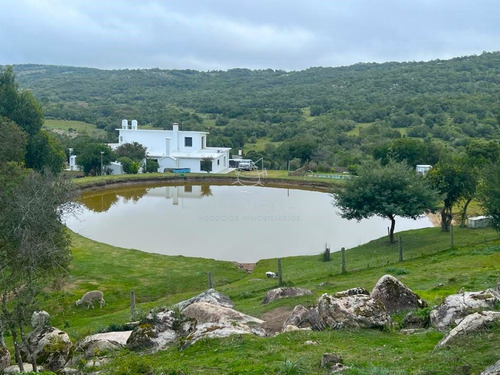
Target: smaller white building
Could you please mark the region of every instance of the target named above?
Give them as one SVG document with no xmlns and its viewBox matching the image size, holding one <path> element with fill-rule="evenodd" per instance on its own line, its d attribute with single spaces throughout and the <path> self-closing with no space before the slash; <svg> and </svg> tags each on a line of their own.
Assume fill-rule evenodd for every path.
<svg viewBox="0 0 500 375">
<path fill-rule="evenodd" d="M 207 158 L 211 159 L 213 173 L 223 173 L 229 170 L 229 154 L 230 148 L 220 147 L 206 147 L 208 132 L 196 131 L 185 131 L 179 130 L 179 125 L 174 123 L 171 130 L 153 130 L 139 129 L 137 120 L 128 121 L 125 118 L 122 122 L 122 127 L 118 129 L 119 133 L 118 143 L 109 145 L 114 149 L 124 144 L 136 142 L 146 147 L 147 158 L 157 160 L 159 164 L 158 172 L 163 172 L 167 169 L 183 169 L 188 168 L 192 172 L 201 172 L 201 160 Z"/>
<path fill-rule="evenodd" d="M 416 172 L 422 175 L 425 175 L 432 167 L 432 165 L 416 165 Z"/>
</svg>

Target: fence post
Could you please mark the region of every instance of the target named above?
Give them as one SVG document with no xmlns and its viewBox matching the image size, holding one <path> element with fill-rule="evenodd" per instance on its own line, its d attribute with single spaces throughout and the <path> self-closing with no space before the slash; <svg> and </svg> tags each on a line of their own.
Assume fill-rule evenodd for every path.
<svg viewBox="0 0 500 375">
<path fill-rule="evenodd" d="M 208 272 L 208 288 L 211 289 L 213 288 L 213 285 L 212 272 Z"/>
<path fill-rule="evenodd" d="M 279 285 L 280 287 L 283 283 L 282 278 L 282 271 L 281 258 L 278 258 L 278 277 Z"/>
<path fill-rule="evenodd" d="M 131 316 L 131 320 L 135 320 L 136 312 L 136 300 L 135 291 L 133 290 L 131 290 L 130 295 L 130 302 Z"/>
<path fill-rule="evenodd" d="M 342 274 L 346 273 L 346 269 L 345 254 L 345 249 L 343 246 L 341 249 L 341 272 Z"/>
<path fill-rule="evenodd" d="M 403 249 L 402 240 L 402 236 L 398 236 L 398 241 L 399 257 L 399 262 L 403 262 Z"/>
</svg>

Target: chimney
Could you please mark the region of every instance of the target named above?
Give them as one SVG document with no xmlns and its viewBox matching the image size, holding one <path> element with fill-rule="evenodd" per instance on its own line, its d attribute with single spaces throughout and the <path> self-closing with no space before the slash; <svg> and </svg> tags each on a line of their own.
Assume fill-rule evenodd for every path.
<svg viewBox="0 0 500 375">
<path fill-rule="evenodd" d="M 127 119 L 123 119 L 122 122 L 122 129 L 128 129 L 128 121 Z"/>
<path fill-rule="evenodd" d="M 137 120 L 132 120 L 131 124 L 132 124 L 131 128 L 133 129 L 131 130 L 137 130 L 138 128 L 138 124 Z"/>
<path fill-rule="evenodd" d="M 173 131 L 176 132 L 179 130 L 179 124 L 177 123 L 173 123 Z"/>
<path fill-rule="evenodd" d="M 178 151 L 179 149 L 179 138 L 178 134 L 179 128 L 179 124 L 177 123 L 173 123 L 172 128 L 172 137 L 171 150 L 169 151 Z"/>
</svg>

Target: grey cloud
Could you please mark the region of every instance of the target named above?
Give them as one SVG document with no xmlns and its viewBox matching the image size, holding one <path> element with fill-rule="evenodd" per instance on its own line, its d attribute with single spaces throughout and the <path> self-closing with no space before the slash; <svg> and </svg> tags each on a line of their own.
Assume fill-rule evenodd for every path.
<svg viewBox="0 0 500 375">
<path fill-rule="evenodd" d="M 141 0 L 110 1 L 82 0 L 6 0 L 2 6 L 4 11 L 0 15 L 0 64 L 29 63 L 87 66 L 106 68 L 146 68 L 150 67 L 209 70 L 239 67 L 295 70 L 315 66 L 335 66 L 363 62 L 372 62 L 437 59 L 497 50 L 500 38 L 500 27 L 494 16 L 500 11 L 500 4 L 495 0 L 462 1 L 458 0 L 408 0 L 284 1 L 185 0 L 181 1 Z"/>
</svg>

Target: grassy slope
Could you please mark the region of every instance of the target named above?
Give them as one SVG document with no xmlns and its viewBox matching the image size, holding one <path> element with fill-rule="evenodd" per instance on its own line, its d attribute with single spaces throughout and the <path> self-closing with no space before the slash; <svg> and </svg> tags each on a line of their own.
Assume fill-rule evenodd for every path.
<svg viewBox="0 0 500 375">
<path fill-rule="evenodd" d="M 105 139 L 107 135 L 106 131 L 99 129 L 93 124 L 91 124 L 79 121 L 60 120 L 52 119 L 46 119 L 44 123 L 44 128 L 50 131 L 57 132 L 61 132 L 66 135 L 71 136 L 81 135 L 86 134 L 92 138 L 97 139 L 101 138 Z"/>
<path fill-rule="evenodd" d="M 347 274 L 340 274 L 340 254 L 333 253 L 331 262 L 322 262 L 320 255 L 283 258 L 284 279 L 287 284 L 309 288 L 315 293 L 311 296 L 276 301 L 266 306 L 259 304 L 267 291 L 276 286 L 276 280 L 265 279 L 265 271 L 276 270 L 276 259 L 261 260 L 250 276 L 231 263 L 204 259 L 165 256 L 118 248 L 93 241 L 72 233 L 72 250 L 74 261 L 65 285 L 59 291 L 46 291 L 42 305 L 51 314 L 53 325 L 65 329 L 75 341 L 111 325 L 121 325 L 130 320 L 129 294 L 132 289 L 136 292 L 139 312 L 143 313 L 156 306 L 169 305 L 192 296 L 204 290 L 207 284 L 207 272 L 213 272 L 216 288 L 229 295 L 239 310 L 259 317 L 277 308 L 292 309 L 296 304 L 313 305 L 321 293 L 331 293 L 357 286 L 370 290 L 381 276 L 387 273 L 395 275 L 432 305 L 463 287 L 467 290 L 482 290 L 500 281 L 500 242 L 496 233 L 489 229 L 473 230 L 455 228 L 455 249 L 449 249 L 449 234 L 440 232 L 438 228 L 402 232 L 405 262 L 398 263 L 397 245 L 389 245 L 385 237 L 346 251 Z M 326 373 L 318 367 L 323 352 L 337 352 L 343 356 L 346 364 L 353 368 L 346 374 L 450 374 L 468 361 L 475 374 L 497 360 L 500 343 L 500 327 L 495 326 L 492 330 L 471 336 L 448 349 L 436 351 L 431 350 L 444 334 L 431 330 L 407 336 L 394 331 L 386 332 L 367 330 L 286 333 L 271 338 L 233 337 L 221 340 L 203 340 L 183 351 L 176 348 L 153 355 L 137 355 L 123 350 L 111 365 L 107 373 L 151 373 L 173 369 L 189 374 L 249 374 L 278 373 L 286 359 L 296 361 L 310 373 Z M 73 304 L 85 291 L 98 288 L 104 291 L 107 304 L 103 309 L 87 310 Z M 104 185 L 116 181 L 120 176 L 77 179 L 79 186 Z M 276 173 L 269 177 L 290 180 L 284 173 Z M 319 345 L 305 345 L 308 340 L 316 341 Z M 170 176 L 153 175 L 162 179 Z M 132 176 L 138 179 L 150 176 Z"/>
<path fill-rule="evenodd" d="M 206 288 L 206 272 L 213 272 L 216 288 L 230 295 L 239 310 L 259 316 L 278 307 L 290 308 L 300 303 L 312 306 L 319 295 L 358 286 L 371 289 L 379 277 L 386 273 L 394 274 L 431 304 L 436 304 L 445 296 L 455 292 L 464 285 L 467 290 L 481 290 L 494 285 L 500 278 L 500 242 L 493 230 L 455 230 L 455 249 L 448 249 L 449 237 L 437 228 L 403 232 L 407 258 L 414 258 L 401 263 L 397 262 L 397 248 L 384 238 L 347 251 L 348 274 L 340 275 L 338 254 L 334 254 L 332 262 L 322 262 L 319 256 L 283 258 L 284 279 L 288 283 L 313 289 L 314 296 L 278 301 L 263 307 L 260 302 L 268 290 L 276 286 L 276 281 L 263 277 L 266 270 L 275 269 L 276 260 L 261 260 L 252 274 L 248 275 L 231 263 L 195 258 L 162 256 L 112 247 L 72 234 L 74 263 L 64 291 L 48 293 L 44 306 L 53 316 L 53 325 L 63 327 L 75 340 L 112 324 L 122 324 L 129 320 L 129 291 L 134 288 L 138 297 L 139 307 L 143 312 L 154 306 L 168 305 L 196 294 Z M 500 328 L 496 327 L 490 332 L 476 335 L 449 350 L 431 351 L 443 334 L 432 330 L 409 336 L 397 333 L 366 330 L 349 332 L 334 331 L 289 333 L 270 338 L 236 337 L 220 340 L 203 340 L 187 350 L 172 349 L 158 354 L 137 357 L 134 353 L 122 352 L 109 373 L 130 373 L 134 367 L 138 373 L 147 373 L 149 368 L 181 370 L 189 374 L 276 373 L 285 359 L 299 361 L 309 373 L 322 373 L 318 366 L 322 352 L 339 352 L 353 369 L 348 374 L 378 374 L 416 373 L 449 374 L 465 360 L 470 363 L 476 373 L 495 361 L 496 349 L 500 344 Z M 103 309 L 89 310 L 74 307 L 74 301 L 87 290 L 95 288 L 104 290 L 108 305 Z M 319 345 L 305 345 L 306 340 L 315 340 Z M 468 346 L 475 345 L 472 352 Z M 367 269 L 367 258 L 371 263 Z"/>
</svg>

